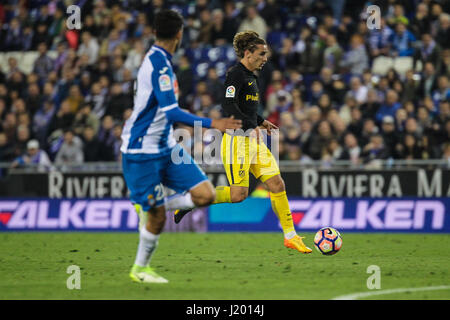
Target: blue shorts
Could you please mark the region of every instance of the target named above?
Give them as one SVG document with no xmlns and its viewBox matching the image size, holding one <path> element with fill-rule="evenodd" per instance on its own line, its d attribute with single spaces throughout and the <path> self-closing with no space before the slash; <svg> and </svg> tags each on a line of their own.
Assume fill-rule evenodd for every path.
<svg viewBox="0 0 450 320">
<path fill-rule="evenodd" d="M 140 154 L 128 154 L 122 153 L 122 165 L 123 173 L 127 186 L 130 191 L 130 198 L 132 202 L 141 205 L 144 211 L 148 211 L 153 207 L 157 207 L 164 204 L 164 189 L 163 185 L 179 193 L 187 191 L 202 182 L 208 179 L 202 170 L 184 150 L 183 148 L 177 145 L 176 149 L 183 158 L 184 162 L 177 164 L 171 160 L 171 154 L 166 155 Z"/>
</svg>

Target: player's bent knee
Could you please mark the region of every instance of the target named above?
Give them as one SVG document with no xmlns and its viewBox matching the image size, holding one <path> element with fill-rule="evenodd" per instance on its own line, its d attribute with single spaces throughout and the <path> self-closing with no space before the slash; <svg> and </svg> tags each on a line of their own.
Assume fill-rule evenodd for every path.
<svg viewBox="0 0 450 320">
<path fill-rule="evenodd" d="M 210 190 L 200 196 L 191 198 L 196 206 L 199 207 L 207 206 L 213 203 L 215 199 L 215 192 L 214 190 Z"/>
<path fill-rule="evenodd" d="M 265 182 L 269 189 L 271 193 L 277 193 L 282 192 L 286 190 L 284 181 L 281 177 L 280 174 L 269 179 Z"/>
<path fill-rule="evenodd" d="M 213 203 L 215 199 L 216 195 L 215 190 L 211 183 L 209 181 L 205 181 L 205 183 L 203 183 L 198 186 L 190 191 L 192 199 L 192 200 L 197 207 L 207 206 Z"/>
</svg>

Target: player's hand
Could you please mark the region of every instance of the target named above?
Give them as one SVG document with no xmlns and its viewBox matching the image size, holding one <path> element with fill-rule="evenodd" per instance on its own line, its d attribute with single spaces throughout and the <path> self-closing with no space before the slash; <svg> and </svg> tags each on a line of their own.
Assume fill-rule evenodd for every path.
<svg viewBox="0 0 450 320">
<path fill-rule="evenodd" d="M 251 137 L 249 138 L 255 139 L 259 145 L 262 140 L 262 132 L 261 132 L 259 127 L 257 127 L 252 130 L 251 131 L 249 136 Z"/>
<path fill-rule="evenodd" d="M 215 128 L 221 131 L 221 132 L 225 132 L 228 129 L 235 129 L 233 130 L 240 129 L 242 126 L 242 120 L 236 119 L 235 120 L 233 115 L 229 118 L 225 118 L 217 119 L 212 120 L 211 127 Z"/>
<path fill-rule="evenodd" d="M 269 121 L 267 120 L 263 120 L 265 121 L 261 124 L 260 128 L 261 127 L 267 130 L 268 135 L 271 135 L 271 130 L 278 130 L 279 128 Z"/>
</svg>

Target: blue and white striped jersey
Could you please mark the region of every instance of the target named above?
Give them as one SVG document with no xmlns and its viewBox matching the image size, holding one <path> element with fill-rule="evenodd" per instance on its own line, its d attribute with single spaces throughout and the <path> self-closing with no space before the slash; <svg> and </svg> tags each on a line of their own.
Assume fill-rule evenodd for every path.
<svg viewBox="0 0 450 320">
<path fill-rule="evenodd" d="M 131 115 L 123 127 L 121 152 L 125 153 L 138 154 L 138 153 L 153 154 L 164 154 L 171 150 L 176 144 L 173 134 L 173 130 L 172 123 L 165 112 L 178 107 L 177 99 L 178 89 L 177 81 L 170 61 L 171 55 L 167 51 L 160 47 L 154 45 L 145 56 L 138 72 L 135 88 L 134 107 Z"/>
</svg>

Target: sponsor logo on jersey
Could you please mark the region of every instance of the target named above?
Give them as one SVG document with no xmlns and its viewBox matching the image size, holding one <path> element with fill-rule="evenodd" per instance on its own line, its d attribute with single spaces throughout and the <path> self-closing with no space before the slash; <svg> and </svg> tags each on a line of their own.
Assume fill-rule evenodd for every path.
<svg viewBox="0 0 450 320">
<path fill-rule="evenodd" d="M 161 91 L 168 91 L 172 89 L 172 85 L 171 80 L 169 76 L 165 74 L 164 74 L 160 76 L 158 81 L 160 88 Z"/>
<path fill-rule="evenodd" d="M 226 93 L 225 97 L 230 98 L 234 98 L 235 96 L 235 87 L 233 86 L 228 86 L 226 89 Z"/>
<path fill-rule="evenodd" d="M 259 99 L 259 94 L 257 93 L 256 95 L 252 95 L 248 94 L 246 96 L 246 101 L 250 100 L 253 101 L 258 101 Z"/>
</svg>

